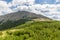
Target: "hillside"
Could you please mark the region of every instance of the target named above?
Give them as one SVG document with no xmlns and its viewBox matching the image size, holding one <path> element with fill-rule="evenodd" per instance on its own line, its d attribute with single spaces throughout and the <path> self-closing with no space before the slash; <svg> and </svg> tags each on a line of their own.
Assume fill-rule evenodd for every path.
<svg viewBox="0 0 60 40">
<path fill-rule="evenodd" d="M 45 21 L 49 20 L 47 21 L 51 20 L 53 20 L 49 18 L 42 15 L 39 15 L 31 12 L 21 11 L 17 11 L 19 12 L 11 13 L 4 15 L 0 16 L 0 30 L 4 30 L 16 27 L 17 26 L 23 24 L 28 21 L 34 20 L 35 21 Z"/>
<path fill-rule="evenodd" d="M 0 40 L 60 40 L 60 22 L 56 21 L 29 21 L 27 22 L 26 22 L 23 24 L 17 26 L 13 28 L 7 30 L 7 29 L 3 31 L 0 31 Z M 57 27 L 57 25 L 58 25 L 58 26 Z"/>
<path fill-rule="evenodd" d="M 0 16 L 0 40 L 52 40 L 50 39 L 55 40 L 55 37 L 57 39 L 56 40 L 59 39 L 59 33 L 58 35 L 60 28 L 60 26 L 59 28 L 60 24 L 59 24 L 60 22 L 54 21 L 51 19 L 42 15 L 39 15 L 34 13 L 23 11 L 17 11 L 19 12 L 11 13 L 6 15 Z M 59 25 L 58 28 L 57 25 Z M 58 37 L 55 36 L 57 35 Z"/>
</svg>

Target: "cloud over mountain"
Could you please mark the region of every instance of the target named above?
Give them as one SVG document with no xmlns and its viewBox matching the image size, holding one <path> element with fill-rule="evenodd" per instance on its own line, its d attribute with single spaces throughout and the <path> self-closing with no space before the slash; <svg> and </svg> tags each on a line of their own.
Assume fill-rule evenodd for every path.
<svg viewBox="0 0 60 40">
<path fill-rule="evenodd" d="M 20 10 L 20 11 L 24 10 L 22 11 L 28 11 L 33 12 L 39 14 L 41 14 L 54 19 L 60 20 L 60 4 L 37 4 L 36 5 L 35 0 L 12 0 L 12 1 L 8 3 L 5 1 L 0 1 L 0 15 L 3 15 L 8 13 L 15 12 Z M 57 1 L 58 1 L 59 0 L 57 0 Z"/>
</svg>

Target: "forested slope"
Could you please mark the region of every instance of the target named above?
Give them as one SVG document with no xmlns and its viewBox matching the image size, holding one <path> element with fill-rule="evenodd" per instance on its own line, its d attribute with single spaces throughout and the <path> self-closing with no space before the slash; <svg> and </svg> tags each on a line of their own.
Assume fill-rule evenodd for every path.
<svg viewBox="0 0 60 40">
<path fill-rule="evenodd" d="M 0 40 L 60 40 L 60 22 L 56 21 L 28 21 L 23 24 L 19 25 L 18 25 L 15 27 L 1 31 L 0 34 Z"/>
</svg>

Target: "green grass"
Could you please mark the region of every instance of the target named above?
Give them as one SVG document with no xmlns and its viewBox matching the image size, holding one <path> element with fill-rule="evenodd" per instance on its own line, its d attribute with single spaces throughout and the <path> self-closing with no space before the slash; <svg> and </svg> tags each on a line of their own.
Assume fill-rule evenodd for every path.
<svg viewBox="0 0 60 40">
<path fill-rule="evenodd" d="M 24 24 L 19 25 L 15 27 L 8 30 L 2 31 L 0 33 L 0 40 L 60 40 L 60 22 L 58 21 L 31 21 L 27 22 Z"/>
</svg>

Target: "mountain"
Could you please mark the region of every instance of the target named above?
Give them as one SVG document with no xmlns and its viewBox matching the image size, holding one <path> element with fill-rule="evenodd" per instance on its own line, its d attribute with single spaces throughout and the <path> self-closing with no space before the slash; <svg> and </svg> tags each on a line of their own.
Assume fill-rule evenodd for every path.
<svg viewBox="0 0 60 40">
<path fill-rule="evenodd" d="M 42 15 L 39 15 L 31 12 L 21 11 L 17 11 L 19 12 L 11 13 L 10 13 L 6 15 L 0 16 L 0 21 L 5 21 L 9 20 L 12 21 L 16 21 L 22 19 L 38 19 L 36 18 L 41 19 L 49 19 L 49 18 Z"/>
<path fill-rule="evenodd" d="M 4 30 L 16 27 L 16 26 L 21 25 L 29 21 L 46 21 L 47 19 L 47 21 L 52 19 L 49 19 L 49 18 L 42 15 L 40 15 L 30 12 L 22 11 L 18 11 L 18 12 L 6 14 L 7 15 L 0 16 L 0 30 Z"/>
</svg>

